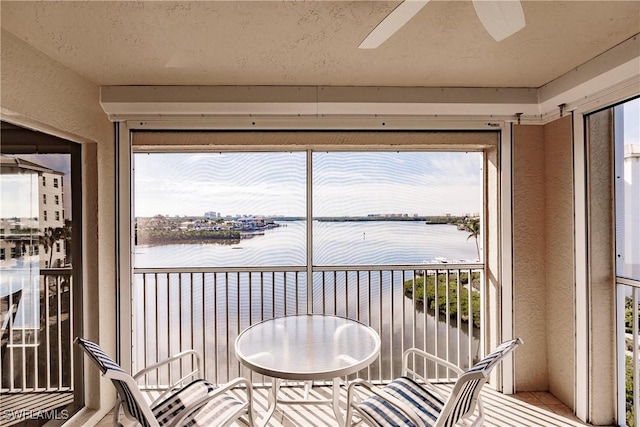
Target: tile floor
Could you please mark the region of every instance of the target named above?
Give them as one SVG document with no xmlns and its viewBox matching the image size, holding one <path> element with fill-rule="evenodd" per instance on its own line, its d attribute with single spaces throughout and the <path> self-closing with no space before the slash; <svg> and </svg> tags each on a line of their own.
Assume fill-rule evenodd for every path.
<svg viewBox="0 0 640 427">
<path fill-rule="evenodd" d="M 485 387 L 482 393 L 485 412 L 485 421 L 484 426 L 493 427 L 571 427 L 588 425 L 580 421 L 573 415 L 572 411 L 551 394 L 547 392 L 523 392 L 512 395 L 504 395 Z M 324 405 L 283 405 L 278 408 L 268 424 L 269 427 L 338 427 L 339 425 L 330 406 Z M 267 388 L 256 388 L 254 397 L 258 421 L 261 426 L 267 407 Z M 323 398 L 330 398 L 331 387 L 313 387 L 312 396 Z M 285 397 L 293 398 L 302 396 L 302 387 L 283 387 Z M 101 427 L 112 426 L 112 415 L 110 414 L 97 424 Z M 341 403 L 346 402 L 346 393 L 343 388 L 341 396 Z M 443 389 L 450 389 L 451 385 L 442 385 Z"/>
</svg>

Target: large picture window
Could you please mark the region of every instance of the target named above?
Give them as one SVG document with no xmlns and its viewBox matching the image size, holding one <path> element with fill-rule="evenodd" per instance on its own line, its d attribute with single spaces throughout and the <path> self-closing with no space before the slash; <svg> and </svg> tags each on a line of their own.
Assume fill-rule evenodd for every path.
<svg viewBox="0 0 640 427">
<path fill-rule="evenodd" d="M 307 157 L 305 152 L 268 153 L 138 153 L 134 155 L 135 267 L 305 266 L 307 253 L 307 206 L 311 202 L 313 230 L 312 260 L 314 265 L 363 265 L 416 264 L 434 262 L 479 262 L 482 257 L 480 233 L 483 188 L 481 152 L 312 152 L 312 200 L 307 200 Z M 470 223 L 476 223 L 477 229 L 468 230 Z"/>
<path fill-rule="evenodd" d="M 220 383 L 244 373 L 233 351 L 235 337 L 247 326 L 272 317 L 307 313 L 340 315 L 369 324 L 379 332 L 383 343 L 380 359 L 371 365 L 366 376 L 378 380 L 392 377 L 399 371 L 403 349 L 418 345 L 465 368 L 481 357 L 482 295 L 485 287 L 484 220 L 488 157 L 495 156 L 498 132 L 203 132 L 142 132 L 133 132 L 131 238 L 132 268 L 131 297 L 122 301 L 131 305 L 131 336 L 133 372 L 185 348 L 194 348 L 204 355 L 205 375 Z"/>
<path fill-rule="evenodd" d="M 482 204 L 482 154 L 478 152 L 313 152 L 314 265 L 395 265 L 437 262 L 475 262 L 482 259 L 477 239 L 469 239 L 469 234 L 462 232 L 470 221 L 479 221 Z"/>
<path fill-rule="evenodd" d="M 304 152 L 282 153 L 160 153 L 135 155 L 135 199 L 136 236 L 135 267 L 165 267 L 276 266 L 304 265 L 306 236 L 305 215 L 306 156 Z"/>
</svg>

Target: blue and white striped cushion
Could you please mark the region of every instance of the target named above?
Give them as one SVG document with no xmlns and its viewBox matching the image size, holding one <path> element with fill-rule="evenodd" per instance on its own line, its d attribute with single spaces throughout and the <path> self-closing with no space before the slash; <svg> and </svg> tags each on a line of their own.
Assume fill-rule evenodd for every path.
<svg viewBox="0 0 640 427">
<path fill-rule="evenodd" d="M 134 397 L 131 391 L 128 386 L 125 382 L 112 379 L 112 382 L 116 388 L 120 393 L 121 399 L 124 406 L 124 410 L 130 415 L 128 416 L 135 418 L 139 422 L 142 427 L 150 427 L 149 423 L 144 415 L 142 410 L 138 402 Z"/>
<path fill-rule="evenodd" d="M 443 408 L 445 403 L 438 396 L 433 394 L 410 378 L 406 377 L 401 377 L 384 386 L 384 391 L 388 393 L 413 408 L 418 416 L 422 419 L 425 425 L 433 425 L 438 417 Z"/>
<path fill-rule="evenodd" d="M 160 426 L 167 425 L 185 409 L 190 406 L 197 400 L 204 397 L 215 390 L 215 386 L 206 380 L 201 379 L 193 382 L 178 391 L 153 407 L 152 410 L 157 419 Z M 239 408 L 244 405 L 241 401 L 227 394 L 223 394 L 210 401 L 202 408 L 184 420 L 182 426 L 188 427 L 195 426 L 210 426 L 218 424 L 232 415 L 236 413 Z"/>
<path fill-rule="evenodd" d="M 400 377 L 387 385 L 382 389 L 388 394 L 401 401 L 406 405 L 414 410 L 415 414 L 420 417 L 427 426 L 433 426 L 445 403 L 438 397 L 434 395 L 410 378 L 404 377 Z M 364 401 L 359 405 L 359 409 L 367 414 L 381 426 L 414 426 L 414 423 L 400 410 L 382 398 L 376 396 L 372 396 Z"/>
<path fill-rule="evenodd" d="M 467 382 L 457 396 L 453 407 L 444 421 L 444 426 L 449 427 L 454 426 L 457 422 L 468 414 L 473 412 L 475 408 L 474 394 L 478 388 L 482 386 L 485 380 L 475 379 Z"/>
<path fill-rule="evenodd" d="M 124 372 L 124 370 L 112 359 L 103 351 L 101 347 L 94 343 L 90 341 L 78 338 L 78 342 L 86 351 L 89 356 L 93 359 L 96 364 L 101 370 L 104 374 L 108 370 L 112 370 L 120 372 Z"/>
<path fill-rule="evenodd" d="M 493 365 L 499 361 L 504 355 L 515 348 L 514 345 L 517 341 L 517 339 L 513 339 L 502 343 L 480 361 L 467 371 L 469 372 L 486 370 L 487 368 L 491 370 L 493 369 Z"/>
<path fill-rule="evenodd" d="M 413 427 L 414 425 L 406 416 L 406 415 L 389 402 L 378 396 L 374 395 L 361 403 L 358 407 L 358 409 L 366 414 L 380 426 L 400 426 Z"/>
<path fill-rule="evenodd" d="M 504 356 L 523 342 L 517 338 L 502 343 L 492 352 L 471 368 L 467 373 L 482 373 L 481 377 L 476 374 L 459 380 L 464 382 L 458 394 L 452 397 L 454 400 L 450 411 L 441 424 L 447 427 L 452 427 L 462 418 L 471 414 L 475 409 L 476 400 L 474 396 L 484 384 L 489 373 Z M 385 392 L 412 409 L 417 416 L 428 426 L 433 426 L 438 417 L 444 408 L 445 404 L 440 398 L 434 395 L 410 378 L 402 377 L 393 381 L 383 388 Z M 414 426 L 413 422 L 398 408 L 383 398 L 376 396 L 372 396 L 358 405 L 358 409 L 369 416 L 380 426 Z"/>
<path fill-rule="evenodd" d="M 85 339 L 77 338 L 77 342 L 85 351 L 104 375 L 108 370 L 124 373 L 124 370 L 112 359 L 105 353 L 99 345 Z M 149 427 L 148 421 L 145 417 L 141 408 L 131 392 L 126 382 L 114 379 L 110 379 L 118 391 L 124 406 L 125 411 L 129 416 L 134 418 L 140 423 L 142 427 Z"/>
</svg>

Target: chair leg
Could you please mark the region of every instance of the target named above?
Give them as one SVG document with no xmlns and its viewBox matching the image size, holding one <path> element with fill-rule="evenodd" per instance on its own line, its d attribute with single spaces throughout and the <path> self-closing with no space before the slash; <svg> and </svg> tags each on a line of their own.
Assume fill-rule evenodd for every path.
<svg viewBox="0 0 640 427">
<path fill-rule="evenodd" d="M 349 427 L 351 418 L 352 418 L 352 408 L 350 402 L 347 402 L 347 405 L 345 419 L 343 426 L 344 427 Z"/>
<path fill-rule="evenodd" d="M 119 396 L 116 399 L 116 403 L 113 409 L 114 412 L 113 417 L 113 423 L 114 427 L 124 427 L 124 425 L 119 421 L 120 417 L 121 409 L 122 404 L 120 399 Z"/>
<path fill-rule="evenodd" d="M 477 407 L 478 415 L 475 420 L 471 423 L 471 427 L 482 426 L 484 421 L 484 413 L 483 402 L 481 397 L 479 397 L 477 403 Z"/>
<path fill-rule="evenodd" d="M 255 422 L 255 416 L 252 403 L 250 403 L 247 412 L 248 412 L 247 416 L 248 420 L 248 424 L 250 427 L 254 427 L 256 425 Z"/>
<path fill-rule="evenodd" d="M 255 426 L 253 416 L 252 414 L 248 412 L 246 415 L 246 417 L 244 416 L 238 417 L 237 420 L 238 421 L 250 427 L 254 427 Z"/>
</svg>

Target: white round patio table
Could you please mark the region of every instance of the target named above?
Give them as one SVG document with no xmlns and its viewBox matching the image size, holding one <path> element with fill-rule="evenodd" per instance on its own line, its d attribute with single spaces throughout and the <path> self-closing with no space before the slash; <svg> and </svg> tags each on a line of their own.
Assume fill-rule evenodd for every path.
<svg viewBox="0 0 640 427">
<path fill-rule="evenodd" d="M 351 319 L 330 315 L 306 314 L 274 318 L 252 325 L 239 334 L 235 343 L 235 352 L 241 363 L 253 371 L 273 378 L 268 412 L 262 425 L 266 425 L 276 408 L 276 403 L 287 404 L 291 403 L 332 404 L 339 426 L 344 424 L 339 405 L 340 378 L 358 371 L 372 363 L 378 356 L 380 349 L 380 338 L 376 331 L 360 322 Z M 329 400 L 284 400 L 277 397 L 281 380 L 298 380 L 305 381 L 333 379 L 333 398 Z"/>
</svg>

